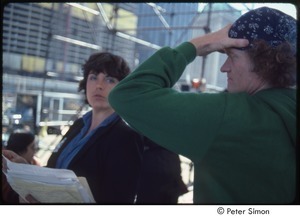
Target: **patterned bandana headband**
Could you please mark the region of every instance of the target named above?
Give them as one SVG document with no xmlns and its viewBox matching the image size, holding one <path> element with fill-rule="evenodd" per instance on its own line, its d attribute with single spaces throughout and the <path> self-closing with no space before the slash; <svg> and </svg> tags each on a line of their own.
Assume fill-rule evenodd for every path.
<svg viewBox="0 0 300 219">
<path fill-rule="evenodd" d="M 243 49 L 246 49 L 253 46 L 253 41 L 257 39 L 265 40 L 268 44 L 274 48 L 284 42 L 288 42 L 292 47 L 293 51 L 296 52 L 297 32 L 297 21 L 292 17 L 278 10 L 266 7 L 262 7 L 257 9 L 250 11 L 242 15 L 239 19 L 234 22 L 229 31 L 228 36 L 232 38 L 244 38 L 249 40 L 249 46 Z"/>
</svg>

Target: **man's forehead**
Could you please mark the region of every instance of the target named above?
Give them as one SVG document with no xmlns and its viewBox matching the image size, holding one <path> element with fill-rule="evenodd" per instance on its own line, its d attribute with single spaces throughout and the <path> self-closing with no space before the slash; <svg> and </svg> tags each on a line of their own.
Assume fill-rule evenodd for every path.
<svg viewBox="0 0 300 219">
<path fill-rule="evenodd" d="M 236 48 L 228 48 L 224 49 L 224 52 L 228 55 L 238 54 L 242 54 L 245 52 L 242 50 L 240 50 Z"/>
</svg>

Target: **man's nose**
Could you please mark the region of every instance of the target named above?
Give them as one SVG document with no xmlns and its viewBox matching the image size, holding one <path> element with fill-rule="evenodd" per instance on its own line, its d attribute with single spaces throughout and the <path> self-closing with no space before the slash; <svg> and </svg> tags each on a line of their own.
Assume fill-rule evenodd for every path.
<svg viewBox="0 0 300 219">
<path fill-rule="evenodd" d="M 220 70 L 222 73 L 226 73 L 230 71 L 230 69 L 228 63 L 228 57 L 222 66 L 221 66 Z"/>
</svg>

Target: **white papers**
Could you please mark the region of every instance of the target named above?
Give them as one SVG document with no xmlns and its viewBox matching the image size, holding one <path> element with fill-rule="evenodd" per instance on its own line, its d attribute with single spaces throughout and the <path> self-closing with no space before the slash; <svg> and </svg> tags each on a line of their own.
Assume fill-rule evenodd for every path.
<svg viewBox="0 0 300 219">
<path fill-rule="evenodd" d="M 23 164 L 15 163 L 10 161 L 2 155 L 4 164 L 8 169 L 4 168 L 3 171 L 7 178 L 8 182 L 15 191 L 24 199 L 26 195 L 30 194 L 41 203 L 95 203 L 95 202 L 88 186 L 87 181 L 83 178 L 79 179 L 73 171 L 64 169 L 57 169 L 37 166 L 35 165 Z"/>
</svg>

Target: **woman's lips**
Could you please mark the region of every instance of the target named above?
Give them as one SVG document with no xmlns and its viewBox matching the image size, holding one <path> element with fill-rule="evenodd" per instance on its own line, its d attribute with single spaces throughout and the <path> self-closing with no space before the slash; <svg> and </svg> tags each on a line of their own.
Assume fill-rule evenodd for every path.
<svg viewBox="0 0 300 219">
<path fill-rule="evenodd" d="M 95 94 L 97 95 L 92 96 L 96 99 L 100 99 L 102 100 L 106 99 L 104 96 L 100 95 Z"/>
</svg>

